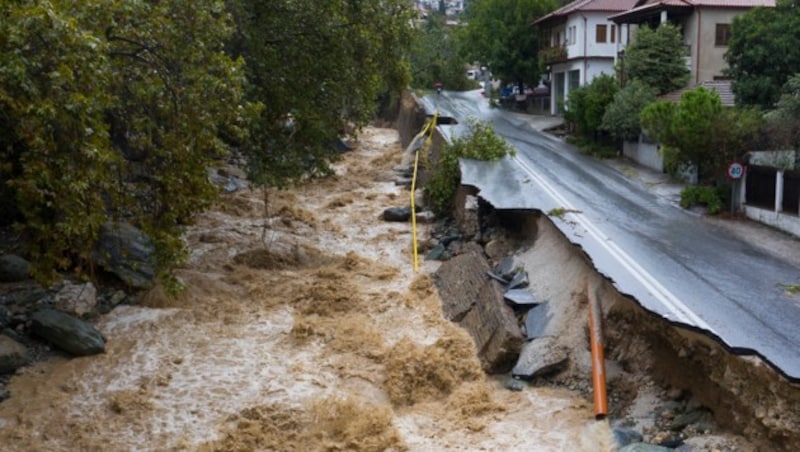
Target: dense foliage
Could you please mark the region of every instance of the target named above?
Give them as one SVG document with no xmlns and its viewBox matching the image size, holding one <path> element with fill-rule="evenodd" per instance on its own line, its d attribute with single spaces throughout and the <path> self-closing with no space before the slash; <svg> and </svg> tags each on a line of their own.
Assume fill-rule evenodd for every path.
<svg viewBox="0 0 800 452">
<path fill-rule="evenodd" d="M 227 56 L 222 47 L 233 29 L 220 0 L 156 2 L 5 2 L 0 30 L 0 111 L 5 129 L 0 144 L 6 188 L 15 199 L 19 222 L 30 241 L 30 253 L 37 276 L 48 280 L 55 270 L 85 267 L 101 224 L 112 218 L 124 219 L 141 227 L 157 243 L 160 269 L 168 269 L 180 259 L 179 227 L 197 210 L 209 204 L 213 191 L 206 177 L 206 165 L 211 156 L 225 153 L 226 147 L 217 137 L 222 128 L 236 124 L 243 83 L 241 64 Z"/>
<path fill-rule="evenodd" d="M 640 27 L 637 31 L 635 39 L 625 48 L 624 67 L 626 81 L 638 80 L 646 85 L 656 89 L 660 95 L 684 87 L 689 78 L 690 74 L 685 62 L 685 48 L 682 40 L 681 31 L 673 24 L 661 24 L 658 28 Z"/>
<path fill-rule="evenodd" d="M 706 207 L 706 212 L 711 215 L 716 215 L 722 210 L 724 193 L 718 187 L 704 186 L 688 186 L 683 189 L 680 194 L 680 206 L 687 209 L 697 205 L 701 205 Z"/>
<path fill-rule="evenodd" d="M 640 114 L 645 107 L 656 100 L 656 90 L 646 85 L 639 80 L 633 80 L 615 94 L 613 100 L 606 108 L 600 129 L 607 132 L 615 139 L 636 141 L 641 133 Z"/>
<path fill-rule="evenodd" d="M 232 5 L 238 32 L 231 49 L 244 58 L 249 85 L 248 100 L 261 105 L 261 110 L 251 126 L 251 139 L 242 146 L 248 161 L 248 176 L 258 185 L 281 188 L 304 176 L 327 173 L 329 160 L 336 156 L 332 142 L 342 135 L 349 122 L 360 127 L 374 115 L 377 97 L 388 92 L 397 92 L 408 84 L 407 53 L 411 38 L 409 25 L 410 11 L 408 3 L 402 0 L 365 1 L 270 0 L 229 0 Z"/>
<path fill-rule="evenodd" d="M 784 87 L 776 109 L 767 115 L 767 128 L 770 139 L 770 144 L 773 149 L 784 150 L 792 149 L 796 151 L 800 151 L 800 73 L 789 78 Z M 800 157 L 796 157 L 796 161 L 792 163 L 795 168 L 800 167 Z"/>
<path fill-rule="evenodd" d="M 330 144 L 348 125 L 361 126 L 372 116 L 380 97 L 407 85 L 406 54 L 409 42 L 408 3 L 402 0 L 363 1 L 257 0 L 26 1 L 14 0 L 0 3 L 0 175 L 3 181 L 0 220 L 15 222 L 27 240 L 36 275 L 45 281 L 61 270 L 85 271 L 101 225 L 112 220 L 126 221 L 144 230 L 156 245 L 157 264 L 163 276 L 183 258 L 181 227 L 213 201 L 217 190 L 208 182 L 207 169 L 211 161 L 241 149 L 255 184 L 279 188 L 308 175 L 324 173 L 336 150 Z"/>
<path fill-rule="evenodd" d="M 415 33 L 410 58 L 412 78 L 411 83 L 413 88 L 430 89 L 436 83 L 442 83 L 447 90 L 466 90 L 474 87 L 466 77 L 465 70 L 468 64 L 461 47 L 463 41 L 455 28 L 444 25 L 444 16 L 430 16 Z"/>
<path fill-rule="evenodd" d="M 448 215 L 452 210 L 452 203 L 460 181 L 459 159 L 461 158 L 491 161 L 497 160 L 507 155 L 514 155 L 514 149 L 495 133 L 492 127 L 486 123 L 470 120 L 469 125 L 469 130 L 465 135 L 455 138 L 452 143 L 445 145 L 428 182 L 424 187 L 427 195 L 435 211 L 441 215 Z"/>
<path fill-rule="evenodd" d="M 618 83 L 614 77 L 607 74 L 601 74 L 590 83 L 574 90 L 570 91 L 568 100 L 567 109 L 564 115 L 565 120 L 574 125 L 578 133 L 585 137 L 597 139 L 607 106 L 612 102 L 619 89 Z"/>
<path fill-rule="evenodd" d="M 755 8 L 737 17 L 733 20 L 728 51 L 725 56 L 729 67 L 728 74 L 734 79 L 733 88 L 738 105 L 759 106 L 766 109 L 773 108 L 780 97 L 782 87 L 790 77 L 800 71 L 800 6 L 796 0 L 778 0 L 775 8 Z"/>
<path fill-rule="evenodd" d="M 502 80 L 519 84 L 527 83 L 533 86 L 538 84 L 543 69 L 537 57 L 539 47 L 538 34 L 531 26 L 533 21 L 556 8 L 554 0 L 474 0 L 469 2 L 466 14 L 468 22 L 464 39 L 468 43 L 467 54 L 471 59 L 484 62 L 496 77 Z"/>
<path fill-rule="evenodd" d="M 657 102 L 646 107 L 641 114 L 641 124 L 648 134 L 664 147 L 665 166 L 673 169 L 679 164 L 692 164 L 697 168 L 699 181 L 712 184 L 723 178 L 726 165 L 734 160 L 741 160 L 746 152 L 752 150 L 752 141 L 758 134 L 762 121 L 757 111 L 749 110 L 723 109 L 718 92 L 700 87 L 693 90 L 685 92 L 678 103 L 668 102 Z"/>
</svg>

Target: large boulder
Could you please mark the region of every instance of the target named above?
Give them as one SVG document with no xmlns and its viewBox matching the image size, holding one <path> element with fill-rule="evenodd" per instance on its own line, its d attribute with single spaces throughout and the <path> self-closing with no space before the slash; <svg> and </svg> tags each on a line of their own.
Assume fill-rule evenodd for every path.
<svg viewBox="0 0 800 452">
<path fill-rule="evenodd" d="M 100 236 L 93 253 L 93 259 L 101 267 L 117 276 L 131 287 L 138 289 L 147 289 L 153 286 L 155 278 L 154 253 L 155 249 L 151 240 L 141 231 L 130 224 L 117 222 L 118 223 L 107 223 L 101 228 Z"/>
<path fill-rule="evenodd" d="M 13 339 L 0 333 L 0 374 L 13 372 L 18 368 L 23 366 L 29 363 L 31 359 L 26 347 Z"/>
<path fill-rule="evenodd" d="M 62 312 L 51 309 L 44 309 L 34 313 L 32 317 L 31 330 L 33 334 L 47 341 L 56 348 L 76 356 L 86 356 L 105 352 L 105 339 L 99 331 L 91 324 Z"/>
<path fill-rule="evenodd" d="M 481 248 L 475 243 L 465 245 L 465 252 L 442 264 L 433 276 L 441 298 L 445 317 L 457 323 L 470 333 L 475 343 L 483 369 L 489 373 L 502 373 L 510 370 L 518 358 L 524 339 L 513 309 L 505 303 L 503 298 L 504 286 L 488 276 L 490 272 Z"/>
<path fill-rule="evenodd" d="M 30 277 L 29 273 L 30 263 L 22 257 L 12 254 L 0 255 L 0 282 L 14 282 L 23 281 L 29 279 Z"/>
<path fill-rule="evenodd" d="M 58 291 L 53 297 L 53 305 L 60 311 L 65 312 L 80 317 L 94 311 L 97 305 L 97 291 L 92 283 L 88 282 L 83 284 L 75 284 L 69 281 L 65 280 L 53 288 Z"/>
</svg>

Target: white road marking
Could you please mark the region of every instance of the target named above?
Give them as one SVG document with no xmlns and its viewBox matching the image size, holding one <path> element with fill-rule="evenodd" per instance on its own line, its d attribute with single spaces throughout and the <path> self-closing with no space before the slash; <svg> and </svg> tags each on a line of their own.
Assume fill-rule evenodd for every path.
<svg viewBox="0 0 800 452">
<path fill-rule="evenodd" d="M 529 175 L 556 201 L 573 216 L 573 220 L 581 226 L 627 270 L 671 312 L 675 315 L 678 321 L 703 329 L 715 334 L 714 330 L 703 320 L 691 311 L 688 307 L 644 269 L 630 256 L 622 250 L 584 216 L 574 213 L 579 211 L 562 196 L 537 172 L 526 163 L 515 156 L 511 159 L 516 163 Z"/>
</svg>

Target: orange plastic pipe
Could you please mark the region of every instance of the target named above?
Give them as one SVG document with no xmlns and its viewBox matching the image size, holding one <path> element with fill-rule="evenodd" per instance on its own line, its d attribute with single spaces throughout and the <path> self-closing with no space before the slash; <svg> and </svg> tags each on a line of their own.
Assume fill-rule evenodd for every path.
<svg viewBox="0 0 800 452">
<path fill-rule="evenodd" d="M 606 417 L 608 413 L 608 408 L 606 386 L 605 366 L 603 342 L 602 321 L 602 312 L 596 297 L 590 295 L 589 300 L 589 329 L 591 350 L 592 366 L 592 380 L 594 392 L 594 411 L 596 419 L 602 419 Z"/>
</svg>

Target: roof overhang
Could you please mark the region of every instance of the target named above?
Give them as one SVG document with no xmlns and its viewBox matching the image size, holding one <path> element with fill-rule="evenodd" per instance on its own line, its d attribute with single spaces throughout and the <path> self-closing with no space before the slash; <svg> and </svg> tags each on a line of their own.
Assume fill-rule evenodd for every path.
<svg viewBox="0 0 800 452">
<path fill-rule="evenodd" d="M 662 11 L 666 11 L 669 16 L 686 15 L 690 13 L 694 8 L 686 4 L 682 5 L 657 3 L 655 4 L 649 4 L 638 7 L 631 10 L 609 16 L 608 19 L 618 24 L 625 23 L 630 23 L 637 24 L 645 22 L 654 17 L 660 15 Z"/>
</svg>

